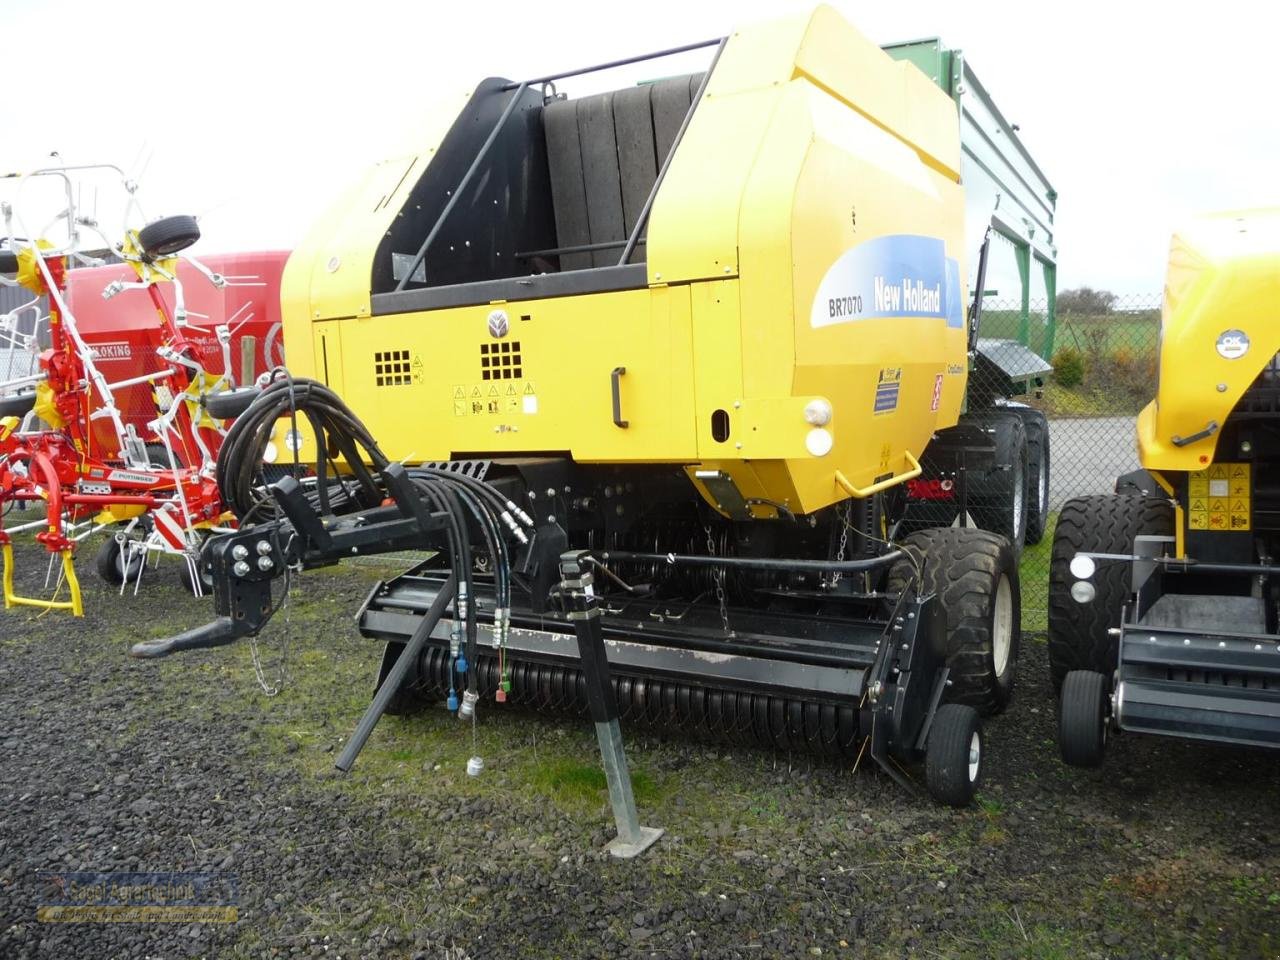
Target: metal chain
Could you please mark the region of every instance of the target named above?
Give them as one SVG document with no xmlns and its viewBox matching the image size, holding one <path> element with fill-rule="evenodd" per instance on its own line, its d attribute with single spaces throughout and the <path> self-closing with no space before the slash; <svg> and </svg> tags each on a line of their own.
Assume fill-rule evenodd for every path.
<svg viewBox="0 0 1280 960">
<path fill-rule="evenodd" d="M 733 631 L 730 626 L 727 608 L 726 594 L 724 587 L 725 573 L 723 568 L 717 567 L 712 571 L 723 629 L 726 635 L 733 636 Z M 707 539 L 706 545 L 709 556 L 717 556 L 710 524 L 704 526 Z"/>
<path fill-rule="evenodd" d="M 837 510 L 837 516 L 842 522 L 842 528 L 835 560 L 839 562 L 845 560 L 850 526 L 849 516 L 850 508 L 847 502 L 843 506 L 843 511 Z M 843 577 L 841 571 L 834 571 L 828 581 L 828 589 L 834 589 Z"/>
<path fill-rule="evenodd" d="M 277 666 L 277 675 L 275 681 L 269 684 L 266 679 L 260 655 L 257 636 L 253 635 L 250 639 L 251 656 L 256 679 L 265 695 L 270 698 L 278 695 L 285 685 L 287 663 L 291 639 L 291 623 L 289 597 L 291 592 L 289 582 L 287 578 L 281 606 L 285 616 L 285 624 L 280 656 Z"/>
</svg>

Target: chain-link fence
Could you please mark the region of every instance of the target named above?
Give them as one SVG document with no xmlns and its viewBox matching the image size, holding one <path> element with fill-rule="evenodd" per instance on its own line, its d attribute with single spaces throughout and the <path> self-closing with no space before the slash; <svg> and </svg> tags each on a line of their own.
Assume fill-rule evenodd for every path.
<svg viewBox="0 0 1280 960">
<path fill-rule="evenodd" d="M 1047 422 L 1049 468 L 1047 472 L 1043 535 L 1036 543 L 1034 516 L 1021 564 L 1024 629 L 1041 631 L 1045 626 L 1050 549 L 1058 512 L 1065 501 L 1085 494 L 1113 492 L 1117 476 L 1138 468 L 1134 422 L 1139 411 L 1154 398 L 1160 331 L 1161 295 L 1122 297 L 1083 289 L 1060 294 L 1052 314 L 1043 300 L 1028 305 L 988 300 L 984 307 L 981 337 L 1016 340 L 1050 362 L 1054 370 L 1038 389 L 1013 399 L 1041 411 Z M 1034 438 L 1029 430 L 1027 439 L 1033 443 L 1028 510 L 1037 510 Z"/>
</svg>

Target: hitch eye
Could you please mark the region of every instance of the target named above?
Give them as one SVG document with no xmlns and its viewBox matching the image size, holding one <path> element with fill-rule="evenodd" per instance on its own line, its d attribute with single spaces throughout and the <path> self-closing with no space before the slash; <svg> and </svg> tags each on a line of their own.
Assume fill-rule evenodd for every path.
<svg viewBox="0 0 1280 960">
<path fill-rule="evenodd" d="M 1096 596 L 1096 589 L 1092 583 L 1086 580 L 1078 580 L 1072 586 L 1070 590 L 1071 597 L 1078 603 L 1083 604 L 1091 602 Z"/>
<path fill-rule="evenodd" d="M 1072 575 L 1079 580 L 1090 580 L 1096 571 L 1096 564 L 1092 557 L 1082 554 L 1078 554 L 1072 558 L 1069 568 Z"/>
</svg>

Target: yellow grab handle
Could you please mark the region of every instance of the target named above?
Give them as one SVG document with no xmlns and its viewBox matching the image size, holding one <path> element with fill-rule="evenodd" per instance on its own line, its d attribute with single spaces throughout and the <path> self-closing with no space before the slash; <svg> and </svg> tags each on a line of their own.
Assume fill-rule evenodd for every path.
<svg viewBox="0 0 1280 960">
<path fill-rule="evenodd" d="M 66 601 L 45 600 L 18 596 L 14 590 L 13 575 L 13 559 L 12 544 L 4 543 L 0 548 L 0 556 L 3 562 L 3 571 L 2 578 L 5 609 L 17 606 L 28 606 L 50 610 L 69 610 L 77 617 L 83 617 L 83 608 L 81 592 L 70 549 L 61 551 L 63 571 L 70 590 L 70 599 Z"/>
<path fill-rule="evenodd" d="M 890 487 L 917 477 L 922 473 L 922 468 L 918 460 L 908 451 L 904 451 L 905 458 L 910 465 L 910 469 L 903 473 L 895 475 L 864 488 L 855 487 L 838 469 L 835 474 L 835 481 L 842 489 L 855 498 L 864 499 Z"/>
</svg>

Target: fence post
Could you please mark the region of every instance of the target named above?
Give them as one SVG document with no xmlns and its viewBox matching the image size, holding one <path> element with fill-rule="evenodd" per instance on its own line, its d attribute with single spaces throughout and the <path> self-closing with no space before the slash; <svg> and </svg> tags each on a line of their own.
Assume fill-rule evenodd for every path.
<svg viewBox="0 0 1280 960">
<path fill-rule="evenodd" d="M 1056 331 L 1056 264 L 1041 259 L 1040 263 L 1044 273 L 1044 282 L 1047 298 L 1045 330 L 1044 334 L 1042 356 L 1047 360 L 1053 356 Z"/>
<path fill-rule="evenodd" d="M 1030 286 L 1030 261 L 1031 257 L 1029 245 L 1023 242 L 1014 242 L 1014 249 L 1020 280 L 1021 295 L 1020 312 L 1018 331 L 1018 341 L 1024 346 L 1029 346 Z"/>
</svg>

